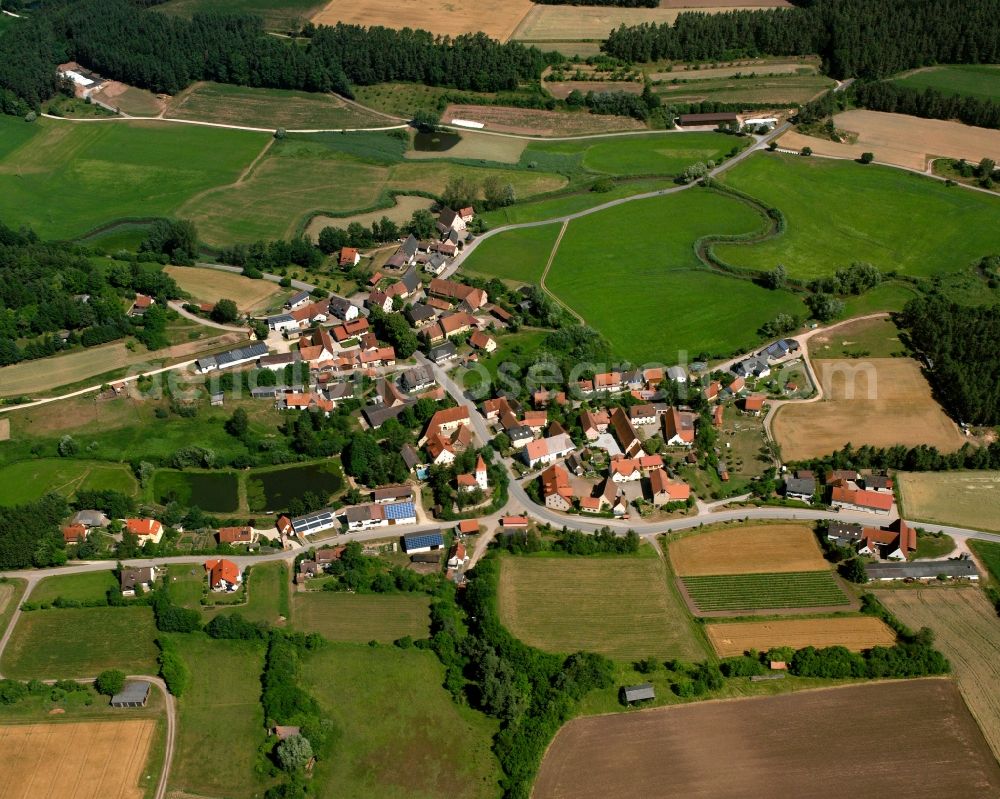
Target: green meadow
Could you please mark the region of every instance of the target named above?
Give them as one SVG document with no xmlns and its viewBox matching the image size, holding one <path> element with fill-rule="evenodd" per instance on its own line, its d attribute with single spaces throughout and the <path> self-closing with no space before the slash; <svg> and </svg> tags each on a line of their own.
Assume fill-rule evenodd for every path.
<svg viewBox="0 0 1000 799">
<path fill-rule="evenodd" d="M 985 255 L 1000 251 L 1000 198 L 963 189 L 894 168 L 788 155 L 756 154 L 724 174 L 724 182 L 784 211 L 788 229 L 776 238 L 755 245 L 716 245 L 715 253 L 732 264 L 767 271 L 782 263 L 793 277 L 808 279 L 827 275 L 855 261 L 868 261 L 884 271 L 919 277 L 966 270 Z"/>
<path fill-rule="evenodd" d="M 539 283 L 561 226 L 559 222 L 537 227 L 517 229 L 496 235 L 481 241 L 476 248 L 463 262 L 463 272 L 518 282 Z"/>
<path fill-rule="evenodd" d="M 34 500 L 49 492 L 58 492 L 68 497 L 80 490 L 116 490 L 133 496 L 139 487 L 128 465 L 82 460 L 41 458 L 19 461 L 0 467 L 0 505 L 16 505 Z"/>
<path fill-rule="evenodd" d="M 1000 65 L 977 64 L 945 65 L 925 68 L 894 79 L 895 82 L 905 87 L 920 90 L 930 88 L 947 95 L 958 94 L 979 99 L 1000 102 Z"/>
</svg>

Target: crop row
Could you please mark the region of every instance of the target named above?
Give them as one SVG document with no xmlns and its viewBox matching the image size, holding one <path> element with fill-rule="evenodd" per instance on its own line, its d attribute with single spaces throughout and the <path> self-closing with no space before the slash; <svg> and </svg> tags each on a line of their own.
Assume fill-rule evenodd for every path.
<svg viewBox="0 0 1000 799">
<path fill-rule="evenodd" d="M 773 608 L 808 607 L 847 604 L 847 599 L 828 571 L 773 574 L 725 575 L 682 578 L 685 587 L 699 609 L 705 611 Z"/>
</svg>

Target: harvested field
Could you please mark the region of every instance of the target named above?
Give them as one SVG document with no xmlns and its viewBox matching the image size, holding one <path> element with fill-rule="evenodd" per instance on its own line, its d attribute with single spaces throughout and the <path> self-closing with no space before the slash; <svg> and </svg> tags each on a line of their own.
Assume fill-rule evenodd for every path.
<svg viewBox="0 0 1000 799">
<path fill-rule="evenodd" d="M 695 80 L 688 79 L 679 83 L 665 82 L 655 87 L 654 91 L 666 102 L 689 103 L 707 100 L 728 103 L 767 103 L 777 105 L 797 103 L 804 104 L 819 94 L 835 85 L 834 81 L 822 75 L 812 74 L 799 75 L 793 74 L 767 77 L 722 78 Z M 692 76 L 698 73 L 681 73 Z"/>
<path fill-rule="evenodd" d="M 928 160 L 936 156 L 964 159 L 978 163 L 984 156 L 1000 161 L 1000 131 L 974 127 L 958 122 L 919 118 L 907 115 L 855 109 L 834 116 L 837 128 L 858 134 L 855 144 L 842 144 L 790 131 L 780 138 L 779 145 L 796 151 L 807 145 L 817 154 L 857 159 L 865 151 L 873 152 L 877 161 L 922 171 L 926 170 Z"/>
<path fill-rule="evenodd" d="M 535 109 L 526 109 L 497 106 L 478 106 L 450 104 L 442 114 L 442 120 L 447 123 L 456 118 L 483 123 L 489 131 L 542 136 L 558 136 L 599 133 L 626 130 L 645 130 L 646 126 L 637 120 L 627 117 Z"/>
<path fill-rule="evenodd" d="M 879 591 L 877 595 L 904 623 L 915 629 L 926 626 L 935 632 L 935 646 L 949 659 L 961 693 L 996 756 L 1000 758 L 1000 683 L 1000 619 L 978 588 L 940 589 L 930 588 Z"/>
<path fill-rule="evenodd" d="M 512 633 L 527 643 L 551 652 L 568 653 L 583 649 L 627 661 L 654 654 L 662 658 L 701 659 L 704 653 L 685 610 L 667 584 L 663 566 L 656 558 L 543 558 L 505 557 L 502 562 L 499 589 L 499 607 L 502 621 Z"/>
<path fill-rule="evenodd" d="M 897 480 L 907 518 L 917 521 L 925 521 L 1000 532 L 1000 473 L 993 471 L 958 471 L 954 472 L 897 473 Z"/>
<path fill-rule="evenodd" d="M 930 679 L 878 683 L 738 700 L 703 702 L 644 711 L 582 718 L 571 721 L 559 732 L 544 758 L 532 795 L 537 799 L 623 799 L 627 797 L 697 797 L 701 799 L 758 799 L 762 794 L 817 799 L 878 799 L 901 794 L 913 799 L 996 796 L 1000 791 L 1000 768 L 952 680 Z M 905 729 L 906 763 L 892 769 L 858 754 L 881 751 L 886 741 L 897 740 Z"/>
<path fill-rule="evenodd" d="M 151 719 L 124 719 L 119 721 L 19 724 L 0 726 L 0 778 L 5 799 L 139 799 L 145 794 L 145 786 L 139 785 L 157 723 Z"/>
<path fill-rule="evenodd" d="M 632 26 L 647 23 L 658 25 L 667 22 L 673 23 L 679 14 L 693 9 L 684 6 L 697 5 L 698 12 L 713 13 L 750 9 L 766 5 L 787 5 L 787 3 L 756 3 L 747 1 L 737 5 L 713 2 L 705 5 L 698 3 L 663 3 L 657 8 L 630 8 L 606 6 L 578 6 L 534 5 L 512 33 L 509 38 L 534 42 L 554 40 L 563 41 L 605 39 L 611 31 L 623 25 Z"/>
<path fill-rule="evenodd" d="M 400 225 L 408 222 L 415 211 L 422 209 L 429 209 L 434 205 L 434 201 L 418 196 L 404 196 L 395 197 L 395 204 L 391 207 L 345 217 L 335 217 L 324 215 L 314 216 L 306 227 L 305 234 L 315 241 L 324 227 L 331 226 L 345 228 L 353 222 L 357 222 L 365 226 L 369 226 L 374 222 L 386 217 Z"/>
<path fill-rule="evenodd" d="M 916 361 L 906 358 L 870 359 L 856 360 L 814 360 L 813 365 L 824 392 L 824 400 L 813 403 L 795 403 L 782 406 L 773 417 L 771 432 L 782 448 L 783 457 L 788 460 L 798 460 L 825 455 L 850 443 L 856 447 L 866 445 L 877 447 L 931 445 L 946 453 L 958 449 L 965 441 L 955 422 L 947 417 L 932 395 Z"/>
<path fill-rule="evenodd" d="M 839 645 L 857 651 L 868 649 L 874 646 L 892 646 L 896 639 L 895 633 L 879 619 L 869 616 L 858 616 L 821 619 L 787 619 L 772 621 L 710 624 L 706 626 L 706 635 L 720 657 L 738 656 L 751 649 L 762 651 L 775 647 L 792 647 L 797 649 L 812 645 L 818 648 Z"/>
<path fill-rule="evenodd" d="M 558 99 L 565 99 L 572 91 L 577 90 L 584 94 L 591 91 L 596 93 L 603 92 L 623 92 L 635 94 L 640 94 L 644 88 L 641 83 L 633 81 L 574 81 L 547 82 L 543 84 L 546 90 Z"/>
<path fill-rule="evenodd" d="M 742 615 L 742 612 L 799 608 L 834 608 L 851 604 L 831 572 L 817 571 L 700 576 L 679 578 L 693 606 L 692 610 L 700 614 Z"/>
<path fill-rule="evenodd" d="M 173 278 L 182 290 L 190 294 L 195 301 L 214 303 L 221 299 L 232 299 L 242 312 L 261 312 L 280 306 L 277 296 L 284 293 L 278 285 L 266 280 L 256 280 L 234 273 L 214 269 L 193 267 L 167 266 L 163 271 Z"/>
<path fill-rule="evenodd" d="M 420 160 L 450 158 L 514 164 L 518 162 L 528 142 L 524 139 L 483 134 L 463 130 L 457 143 L 447 150 L 424 150 L 410 149 L 405 153 L 405 158 Z M 451 117 L 443 118 L 447 123 Z"/>
<path fill-rule="evenodd" d="M 347 4 L 339 0 L 332 0 L 311 19 L 316 24 L 334 25 L 338 22 L 368 26 L 382 26 L 398 29 L 406 27 L 433 31 L 437 34 L 454 36 L 482 31 L 492 38 L 505 42 L 533 6 L 531 0 L 361 0 Z"/>
<path fill-rule="evenodd" d="M 789 524 L 768 524 L 755 526 L 724 528 L 685 536 L 670 542 L 668 550 L 673 570 L 680 577 L 705 575 L 797 572 L 820 569 L 826 566 L 813 531 L 805 525 Z"/>
</svg>

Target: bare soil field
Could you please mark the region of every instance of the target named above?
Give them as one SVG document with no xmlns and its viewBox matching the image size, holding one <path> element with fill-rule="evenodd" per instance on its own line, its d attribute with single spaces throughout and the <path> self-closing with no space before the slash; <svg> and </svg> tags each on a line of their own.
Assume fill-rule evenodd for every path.
<svg viewBox="0 0 1000 799">
<path fill-rule="evenodd" d="M 960 471 L 956 472 L 897 473 L 897 480 L 902 497 L 906 518 L 918 521 L 926 521 L 1000 532 L 1000 473 L 993 471 Z"/>
<path fill-rule="evenodd" d="M 714 2 L 709 4 L 672 2 L 668 6 L 662 3 L 659 8 L 631 8 L 600 6 L 576 6 L 534 5 L 509 37 L 516 40 L 535 41 L 557 40 L 562 41 L 605 39 L 611 31 L 622 25 L 632 26 L 647 23 L 658 24 L 675 21 L 680 12 L 695 10 L 705 13 L 716 13 L 757 7 L 789 4 L 766 2 L 762 3 L 744 2 L 737 5 Z"/>
<path fill-rule="evenodd" d="M 625 799 L 629 797 L 696 797 L 700 799 L 759 799 L 761 795 L 834 799 L 877 799 L 901 794 L 913 799 L 996 796 L 1000 790 L 1000 768 L 953 682 L 947 678 L 876 683 L 757 698 L 700 702 L 664 708 L 575 719 L 560 730 L 545 756 L 533 792 L 535 799 Z M 886 741 L 905 740 L 903 763 L 890 757 L 867 757 L 865 753 L 885 752 Z"/>
<path fill-rule="evenodd" d="M 270 281 L 251 279 L 238 274 L 213 269 L 193 267 L 167 266 L 163 270 L 175 280 L 182 290 L 191 294 L 196 301 L 214 303 L 221 299 L 232 299 L 242 312 L 255 312 L 273 308 L 279 304 L 277 297 L 285 293 L 278 285 Z"/>
<path fill-rule="evenodd" d="M 839 645 L 857 651 L 868 649 L 874 646 L 892 646 L 896 639 L 895 633 L 879 619 L 869 616 L 818 619 L 787 619 L 771 621 L 710 624 L 706 626 L 706 635 L 720 657 L 738 656 L 751 649 L 762 651 L 775 647 L 792 647 L 797 649 L 812 645 L 818 648 Z"/>
<path fill-rule="evenodd" d="M 958 449 L 966 440 L 955 423 L 948 417 L 934 399 L 916 361 L 908 358 L 868 358 L 857 360 L 814 360 L 813 365 L 824 392 L 824 400 L 812 403 L 792 403 L 778 408 L 772 422 L 772 430 L 786 460 L 798 460 L 825 455 L 850 443 L 855 446 L 868 445 L 876 447 L 931 445 L 946 453 Z"/>
<path fill-rule="evenodd" d="M 627 130 L 645 130 L 646 126 L 638 120 L 616 116 L 516 108 L 497 106 L 477 106 L 450 104 L 442 114 L 442 120 L 447 123 L 456 118 L 484 123 L 487 130 L 515 134 L 542 136 L 562 136 L 600 133 Z"/>
<path fill-rule="evenodd" d="M 978 163 L 984 156 L 1000 161 L 1000 131 L 974 127 L 957 122 L 920 118 L 906 115 L 856 109 L 836 115 L 835 124 L 840 129 L 858 134 L 855 144 L 843 144 L 790 131 L 780 138 L 779 145 L 796 151 L 807 145 L 817 154 L 857 159 L 866 150 L 874 153 L 876 161 L 922 171 L 927 170 L 928 160 L 934 157 L 962 158 Z"/>
<path fill-rule="evenodd" d="M 725 528 L 685 536 L 670 542 L 668 550 L 673 570 L 680 577 L 717 575 L 758 574 L 825 570 L 828 566 L 821 553 L 815 535 L 808 526 L 793 524 L 763 524 L 754 526 Z"/>
<path fill-rule="evenodd" d="M 324 215 L 319 215 L 312 218 L 305 230 L 305 234 L 315 241 L 324 227 L 331 226 L 345 228 L 354 221 L 367 226 L 386 217 L 400 225 L 408 222 L 415 211 L 422 209 L 429 209 L 434 205 L 434 201 L 418 196 L 403 195 L 395 197 L 395 206 L 345 217 L 335 217 Z"/>
<path fill-rule="evenodd" d="M 360 0 L 350 3 L 339 0 L 332 0 L 311 19 L 314 24 L 334 25 L 338 22 L 368 26 L 382 26 L 398 29 L 406 27 L 432 31 L 436 34 L 453 36 L 481 31 L 493 38 L 506 41 L 533 6 L 531 0 Z"/>
<path fill-rule="evenodd" d="M 151 718 L 117 721 L 22 724 L 0 726 L 0 782 L 4 799 L 140 799 L 146 790 L 138 783 L 145 766 L 156 724 Z"/>
<path fill-rule="evenodd" d="M 970 587 L 954 589 L 921 588 L 910 590 L 880 590 L 877 595 L 903 622 L 915 629 L 926 625 L 936 633 L 936 647 L 947 656 L 966 702 L 996 756 L 1000 758 L 1000 683 L 1000 620 L 979 589 Z"/>
<path fill-rule="evenodd" d="M 94 94 L 95 98 L 111 106 L 118 108 L 120 112 L 130 116 L 156 116 L 163 112 L 166 106 L 165 102 L 151 92 L 116 81 L 108 81 Z"/>
<path fill-rule="evenodd" d="M 529 140 L 471 132 L 463 130 L 457 143 L 449 149 L 440 151 L 408 149 L 405 158 L 419 160 L 448 158 L 478 160 L 514 164 L 518 163 Z M 446 122 L 454 117 L 444 117 Z M 458 117 L 466 120 L 470 117 Z"/>
<path fill-rule="evenodd" d="M 635 81 L 570 81 L 547 81 L 543 85 L 548 92 L 558 99 L 565 99 L 572 91 L 577 90 L 585 95 L 591 91 L 596 93 L 605 92 L 623 92 L 635 94 L 641 94 L 644 85 Z"/>
</svg>

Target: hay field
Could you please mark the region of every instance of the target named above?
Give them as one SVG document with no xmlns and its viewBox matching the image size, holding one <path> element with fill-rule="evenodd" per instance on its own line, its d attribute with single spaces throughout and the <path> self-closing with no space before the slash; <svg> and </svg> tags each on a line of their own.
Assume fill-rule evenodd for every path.
<svg viewBox="0 0 1000 799">
<path fill-rule="evenodd" d="M 984 156 L 1000 161 L 1000 131 L 974 127 L 958 122 L 919 118 L 907 115 L 856 109 L 835 115 L 835 123 L 838 128 L 857 134 L 857 141 L 852 144 L 842 144 L 790 131 L 780 138 L 779 145 L 796 151 L 807 145 L 817 154 L 856 159 L 865 151 L 873 152 L 877 161 L 922 171 L 926 169 L 928 160 L 934 157 L 962 158 L 978 163 Z"/>
<path fill-rule="evenodd" d="M 940 91 L 946 95 L 959 94 L 985 100 L 1000 101 L 1000 65 L 990 64 L 962 64 L 960 65 L 947 65 L 919 68 L 895 77 L 893 81 L 905 87 L 921 90 L 930 88 Z"/>
<path fill-rule="evenodd" d="M 277 284 L 267 280 L 254 280 L 235 273 L 207 268 L 172 266 L 166 266 L 163 271 L 173 278 L 182 290 L 190 294 L 196 301 L 214 303 L 221 299 L 232 299 L 242 312 L 255 312 L 273 308 L 280 304 L 277 297 L 284 292 Z"/>
<path fill-rule="evenodd" d="M 819 331 L 809 339 L 807 345 L 810 357 L 823 359 L 868 357 L 887 358 L 905 349 L 899 337 L 900 331 L 888 316 L 852 321 L 827 331 Z"/>
<path fill-rule="evenodd" d="M 877 646 L 892 646 L 896 639 L 895 633 L 879 619 L 869 616 L 857 616 L 820 619 L 784 619 L 775 621 L 710 624 L 706 626 L 706 635 L 720 657 L 738 656 L 751 649 L 762 651 L 775 647 L 792 647 L 797 649 L 812 645 L 818 648 L 839 645 L 857 651 Z"/>
<path fill-rule="evenodd" d="M 1000 532 L 1000 471 L 958 471 L 957 472 L 897 473 L 897 483 L 900 489 L 907 519 L 925 521 Z"/>
<path fill-rule="evenodd" d="M 386 217 L 395 222 L 400 226 L 409 221 L 415 211 L 422 209 L 429 209 L 434 205 L 434 201 L 418 196 L 399 195 L 394 198 L 394 205 L 391 207 L 344 217 L 336 217 L 324 215 L 318 215 L 312 218 L 305 230 L 305 234 L 315 241 L 324 227 L 331 226 L 345 228 L 353 222 L 357 222 L 365 226 L 369 226 L 374 222 Z"/>
<path fill-rule="evenodd" d="M 406 27 L 432 31 L 437 34 L 454 36 L 482 31 L 492 38 L 505 42 L 533 6 L 531 0 L 359 0 L 349 3 L 338 0 L 332 0 L 311 19 L 316 24 L 334 25 L 338 22 L 368 26 L 382 26 L 398 29 Z"/>
<path fill-rule="evenodd" d="M 667 584 L 663 564 L 656 558 L 541 558 L 505 557 L 502 562 L 498 595 L 501 620 L 512 633 L 528 644 L 548 651 L 567 654 L 581 649 L 598 652 L 612 658 L 632 660 L 648 656 L 701 660 L 705 655 L 686 612 Z"/>
<path fill-rule="evenodd" d="M 410 149 L 404 154 L 407 159 L 421 160 L 434 159 L 462 159 L 514 164 L 518 163 L 527 144 L 527 140 L 472 132 L 463 130 L 459 141 L 451 148 L 441 151 L 434 151 Z M 442 118 L 449 122 L 451 117 Z"/>
<path fill-rule="evenodd" d="M 306 632 L 316 632 L 331 640 L 364 643 L 374 640 L 387 643 L 408 635 L 416 639 L 427 637 L 429 628 L 429 597 L 409 594 L 389 595 L 361 595 L 327 591 L 299 591 L 293 597 L 293 626 Z"/>
<path fill-rule="evenodd" d="M 134 497 L 139 486 L 130 469 L 126 464 L 59 458 L 31 458 L 0 466 L 0 505 L 16 505 L 37 499 L 49 492 L 57 492 L 68 498 L 80 490 L 115 490 Z"/>
<path fill-rule="evenodd" d="M 675 21 L 679 14 L 693 10 L 705 13 L 716 13 L 739 10 L 750 10 L 756 7 L 788 4 L 764 2 L 758 3 L 749 0 L 738 5 L 716 2 L 703 5 L 699 3 L 684 3 L 684 6 L 697 5 L 695 9 L 684 7 L 678 2 L 661 3 L 658 8 L 629 8 L 606 6 L 578 6 L 534 5 L 509 37 L 513 39 L 535 42 L 557 41 L 596 40 L 605 39 L 611 31 L 623 25 L 632 26 L 646 23 L 659 24 Z"/>
<path fill-rule="evenodd" d="M 4 799 L 138 799 L 145 795 L 145 786 L 138 785 L 148 757 L 156 725 L 153 719 L 124 719 L 116 721 L 0 725 L 0 778 Z"/>
<path fill-rule="evenodd" d="M 791 524 L 767 524 L 745 527 L 724 528 L 685 536 L 669 542 L 668 551 L 673 570 L 680 577 L 717 575 L 760 574 L 787 572 L 802 572 L 827 568 L 813 531 L 805 525 Z"/>
<path fill-rule="evenodd" d="M 491 131 L 542 136 L 561 136 L 631 130 L 645 130 L 646 126 L 638 120 L 627 117 L 535 109 L 525 109 L 509 107 L 449 104 L 440 118 L 447 124 L 454 118 L 481 122 Z"/>
<path fill-rule="evenodd" d="M 814 360 L 813 365 L 824 392 L 824 399 L 820 402 L 783 405 L 776 413 L 772 422 L 772 433 L 782 448 L 783 458 L 791 461 L 823 456 L 850 443 L 855 446 L 868 445 L 876 447 L 931 445 L 946 453 L 958 449 L 966 440 L 955 423 L 950 419 L 933 398 L 928 384 L 915 361 L 907 358 L 870 359 L 856 360 Z"/>
<path fill-rule="evenodd" d="M 394 122 L 382 115 L 349 103 L 332 94 L 276 89 L 253 88 L 208 82 L 197 82 L 171 99 L 166 112 L 166 117 L 258 127 L 297 129 L 384 127 Z"/>
<path fill-rule="evenodd" d="M 675 78 L 687 81 L 723 78 L 754 73 L 765 75 L 816 74 L 820 63 L 815 57 L 801 56 L 792 60 L 763 58 L 732 61 L 725 65 L 705 67 L 699 64 L 676 64 L 668 71 L 651 72 L 648 77 L 652 80 L 664 80 L 669 81 Z"/>
<path fill-rule="evenodd" d="M 679 74 L 689 81 L 677 83 L 666 82 L 656 86 L 654 90 L 665 102 L 688 103 L 710 101 L 729 103 L 766 103 L 778 105 L 807 102 L 819 94 L 835 85 L 834 81 L 824 76 L 815 74 L 790 74 L 771 76 L 690 80 L 697 72 Z"/>
<path fill-rule="evenodd" d="M 562 728 L 545 755 L 533 792 L 535 799 L 602 799 L 630 797 L 698 797 L 702 799 L 759 799 L 761 795 L 831 799 L 880 799 L 901 794 L 914 799 L 1000 795 L 1000 768 L 953 682 L 947 678 L 886 682 L 739 700 L 700 702 L 651 710 L 574 719 Z M 906 740 L 904 761 L 891 768 L 887 759 L 866 757 L 863 753 L 883 752 L 887 741 Z"/>
<path fill-rule="evenodd" d="M 979 588 L 965 588 L 941 590 L 929 588 L 878 591 L 878 598 L 906 624 L 915 629 L 926 626 L 935 632 L 935 646 L 949 659 L 960 690 L 997 758 L 1000 758 L 1000 683 L 1000 620 Z"/>
</svg>

